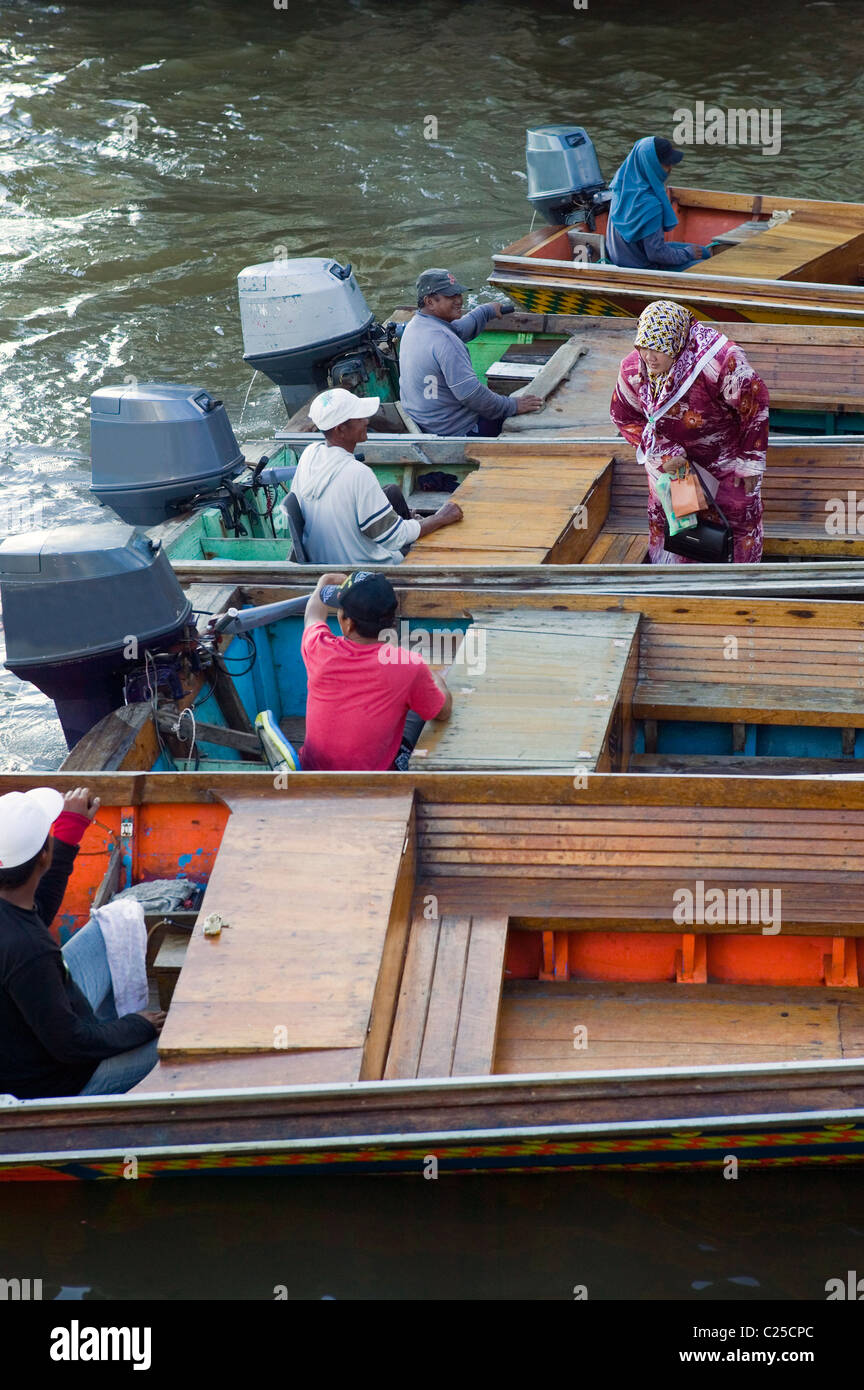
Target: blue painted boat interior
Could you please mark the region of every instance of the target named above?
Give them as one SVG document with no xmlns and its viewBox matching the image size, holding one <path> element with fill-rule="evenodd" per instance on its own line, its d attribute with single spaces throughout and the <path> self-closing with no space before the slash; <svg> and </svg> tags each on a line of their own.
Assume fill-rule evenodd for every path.
<svg viewBox="0 0 864 1390">
<path fill-rule="evenodd" d="M 302 618 L 296 615 L 252 631 L 246 638 L 235 637 L 224 658 L 251 721 L 263 709 L 271 710 L 277 721 L 305 715 L 307 691 L 306 673 L 301 654 Z M 790 726 L 748 724 L 742 756 L 843 759 L 842 730 L 836 727 Z M 657 755 L 696 755 L 733 756 L 733 724 L 692 721 L 657 720 Z M 439 617 L 426 619 L 407 618 L 409 635 L 419 631 L 464 633 L 469 625 L 468 618 L 445 621 Z M 212 692 L 194 708 L 197 720 L 223 726 L 226 721 Z M 226 762 L 240 762 L 244 758 L 240 751 L 203 742 L 198 743 L 200 755 Z M 634 754 L 645 753 L 643 721 L 634 721 Z M 864 756 L 864 729 L 856 734 L 854 761 Z M 170 770 L 174 765 L 163 752 L 153 770 Z M 331 630 L 338 635 L 336 616 L 330 619 Z"/>
</svg>

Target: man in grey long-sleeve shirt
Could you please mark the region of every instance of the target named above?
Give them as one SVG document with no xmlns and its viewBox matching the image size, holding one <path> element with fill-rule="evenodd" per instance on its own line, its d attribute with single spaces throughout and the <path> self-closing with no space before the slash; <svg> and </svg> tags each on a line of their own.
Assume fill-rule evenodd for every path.
<svg viewBox="0 0 864 1390">
<path fill-rule="evenodd" d="M 477 434 L 497 436 L 505 419 L 514 414 L 540 410 L 544 403 L 541 398 L 528 394 L 516 398 L 495 393 L 482 384 L 475 373 L 465 343 L 473 339 L 492 318 L 500 316 L 500 305 L 493 303 L 482 305 L 462 316 L 463 288 L 446 269 L 429 269 L 417 279 L 418 312 L 406 326 L 400 342 L 400 398 L 402 406 L 424 432 L 450 436 Z"/>
</svg>

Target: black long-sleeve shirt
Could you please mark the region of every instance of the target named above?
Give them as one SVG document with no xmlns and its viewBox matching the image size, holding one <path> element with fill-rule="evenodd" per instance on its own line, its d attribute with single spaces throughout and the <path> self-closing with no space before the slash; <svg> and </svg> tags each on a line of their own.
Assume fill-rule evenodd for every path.
<svg viewBox="0 0 864 1390">
<path fill-rule="evenodd" d="M 78 849 L 55 840 L 53 863 L 39 882 L 33 911 L 16 907 L 0 897 L 0 1091 L 24 1099 L 79 1094 L 102 1060 L 150 1041 L 157 1033 L 151 1024 L 137 1013 L 106 1022 L 98 1019 L 82 991 L 70 977 L 61 951 L 48 930 L 64 895 Z"/>
</svg>

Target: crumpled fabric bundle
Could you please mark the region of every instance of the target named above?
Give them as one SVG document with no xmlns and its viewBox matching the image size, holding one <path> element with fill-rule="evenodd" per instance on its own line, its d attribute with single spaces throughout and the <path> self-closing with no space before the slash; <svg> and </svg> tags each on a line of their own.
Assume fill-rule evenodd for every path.
<svg viewBox="0 0 864 1390">
<path fill-rule="evenodd" d="M 170 912 L 179 910 L 191 899 L 194 907 L 201 893 L 201 885 L 185 878 L 177 879 L 161 879 L 135 884 L 113 896 L 112 902 L 128 899 L 132 899 L 142 904 L 146 913 Z"/>
</svg>

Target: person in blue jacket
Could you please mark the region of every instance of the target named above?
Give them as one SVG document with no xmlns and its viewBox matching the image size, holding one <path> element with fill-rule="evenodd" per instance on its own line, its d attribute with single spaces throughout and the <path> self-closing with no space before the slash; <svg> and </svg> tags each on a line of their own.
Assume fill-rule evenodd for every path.
<svg viewBox="0 0 864 1390">
<path fill-rule="evenodd" d="M 678 221 L 664 185 L 673 165 L 684 157 L 669 140 L 659 137 L 646 137 L 639 140 L 616 172 L 610 186 L 613 194 L 606 234 L 607 257 L 612 264 L 626 268 L 682 270 L 711 257 L 711 249 L 698 244 L 666 241 L 663 233 L 676 226 Z"/>
</svg>

